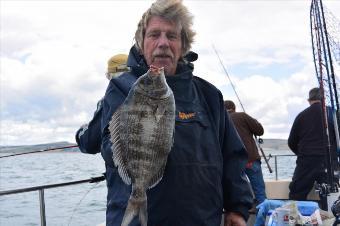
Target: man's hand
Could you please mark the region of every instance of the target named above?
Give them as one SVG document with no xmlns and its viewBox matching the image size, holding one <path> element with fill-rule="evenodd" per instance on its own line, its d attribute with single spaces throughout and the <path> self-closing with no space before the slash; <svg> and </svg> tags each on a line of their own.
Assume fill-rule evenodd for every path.
<svg viewBox="0 0 340 226">
<path fill-rule="evenodd" d="M 224 217 L 224 226 L 246 226 L 246 223 L 243 217 L 239 213 L 233 212 L 228 212 L 230 213 L 226 213 Z"/>
</svg>

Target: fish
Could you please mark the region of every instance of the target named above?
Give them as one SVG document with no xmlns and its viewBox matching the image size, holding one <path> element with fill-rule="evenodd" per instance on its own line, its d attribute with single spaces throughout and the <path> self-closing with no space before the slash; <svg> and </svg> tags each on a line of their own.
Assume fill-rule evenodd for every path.
<svg viewBox="0 0 340 226">
<path fill-rule="evenodd" d="M 148 217 L 147 206 L 147 189 L 154 187 L 161 181 L 165 168 L 168 156 L 171 150 L 173 144 L 175 127 L 175 99 L 172 90 L 167 84 L 164 72 L 164 68 L 159 68 L 154 66 L 150 66 L 149 70 L 143 75 L 138 78 L 130 90 L 124 102 L 116 111 L 113 115 L 109 123 L 109 128 L 113 161 L 122 180 L 128 185 L 132 184 L 132 189 L 122 221 L 121 226 L 128 226 L 134 217 L 138 215 L 141 226 L 147 226 Z"/>
</svg>

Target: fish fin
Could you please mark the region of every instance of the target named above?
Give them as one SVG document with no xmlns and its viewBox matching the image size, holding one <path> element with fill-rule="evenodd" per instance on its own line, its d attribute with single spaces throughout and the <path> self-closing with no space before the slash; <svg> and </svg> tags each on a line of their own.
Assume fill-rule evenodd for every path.
<svg viewBox="0 0 340 226">
<path fill-rule="evenodd" d="M 149 188 L 152 188 L 156 186 L 162 179 L 163 173 L 164 173 L 165 165 L 167 164 L 163 164 L 160 168 L 158 172 L 152 177 L 149 184 Z"/>
<path fill-rule="evenodd" d="M 124 152 L 121 141 L 120 134 L 119 132 L 121 128 L 120 120 L 121 110 L 121 106 L 113 115 L 110 122 L 109 121 L 110 140 L 112 143 L 111 150 L 112 148 L 112 154 L 113 161 L 116 167 L 118 167 L 118 172 L 123 181 L 127 184 L 131 184 L 131 179 L 128 174 L 127 172 L 126 163 L 124 160 L 124 155 L 123 157 Z"/>
<path fill-rule="evenodd" d="M 173 147 L 175 138 L 175 123 L 174 125 L 172 135 L 171 144 L 171 148 Z M 171 151 L 171 149 L 169 150 Z"/>
<path fill-rule="evenodd" d="M 155 118 L 158 123 L 162 117 L 163 117 L 165 112 L 165 108 L 163 106 L 159 105 L 158 104 L 155 114 Z"/>
<path fill-rule="evenodd" d="M 139 217 L 140 222 L 141 226 L 147 226 L 148 215 L 147 214 L 147 199 L 137 200 L 132 196 L 130 196 L 123 218 L 121 225 L 122 226 L 127 226 L 130 224 L 134 217 L 138 215 Z M 145 192 L 145 196 L 146 198 L 146 194 Z"/>
</svg>

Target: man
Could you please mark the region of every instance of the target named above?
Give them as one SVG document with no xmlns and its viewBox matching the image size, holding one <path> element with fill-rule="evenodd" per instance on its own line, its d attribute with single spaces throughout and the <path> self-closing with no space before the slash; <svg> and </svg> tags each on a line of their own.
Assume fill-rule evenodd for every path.
<svg viewBox="0 0 340 226">
<path fill-rule="evenodd" d="M 325 132 L 325 128 L 323 124 L 323 117 L 321 101 L 322 96 L 319 88 L 314 88 L 309 91 L 309 96 L 308 101 L 310 106 L 300 113 L 298 115 L 295 119 L 290 132 L 288 140 L 288 147 L 297 155 L 296 166 L 293 176 L 292 181 L 289 186 L 290 191 L 289 195 L 289 199 L 296 200 L 306 200 L 308 194 L 313 187 L 315 181 L 322 182 L 324 179 L 326 153 L 327 149 L 327 138 Z M 331 151 L 332 155 L 335 155 L 335 146 L 333 142 L 335 138 L 333 126 L 330 125 L 329 135 L 331 143 Z"/>
<path fill-rule="evenodd" d="M 246 173 L 250 181 L 255 197 L 254 203 L 256 207 L 256 205 L 261 203 L 266 199 L 265 186 L 261 166 L 261 158 L 258 151 L 254 138 L 254 136 L 260 136 L 264 134 L 264 130 L 261 124 L 255 119 L 250 116 L 244 112 L 236 112 L 236 107 L 233 101 L 227 99 L 224 103 L 225 107 L 231 118 L 235 126 L 237 131 L 241 138 L 246 148 L 248 155 L 248 162 L 246 166 Z"/>
<path fill-rule="evenodd" d="M 145 73 L 151 64 L 157 67 L 164 67 L 167 82 L 174 94 L 176 105 L 176 120 L 173 146 L 169 156 L 162 180 L 154 187 L 149 189 L 147 193 L 148 201 L 148 226 L 197 226 L 220 226 L 223 208 L 225 212 L 225 226 L 245 226 L 252 200 L 251 193 L 244 174 L 244 167 L 247 157 L 246 152 L 233 126 L 224 110 L 222 93 L 213 86 L 192 74 L 193 65 L 182 58 L 190 50 L 194 35 L 192 28 L 192 16 L 180 0 L 159 0 L 154 3 L 143 15 L 138 25 L 135 35 L 136 44 L 131 48 L 127 64 L 131 71 L 111 80 L 104 96 L 101 123 L 101 153 L 105 161 L 108 192 L 107 201 L 106 224 L 112 226 L 120 226 L 131 191 L 131 186 L 126 185 L 121 179 L 113 162 L 110 137 L 108 124 L 113 114 L 123 102 L 136 79 Z M 129 226 L 139 225 L 139 221 L 136 216 Z"/>
</svg>

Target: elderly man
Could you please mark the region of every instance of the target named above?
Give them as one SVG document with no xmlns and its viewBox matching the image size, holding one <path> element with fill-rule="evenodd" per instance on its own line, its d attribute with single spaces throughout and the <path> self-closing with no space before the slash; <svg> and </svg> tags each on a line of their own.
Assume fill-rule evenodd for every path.
<svg viewBox="0 0 340 226">
<path fill-rule="evenodd" d="M 108 192 L 107 201 L 106 224 L 112 226 L 120 226 L 131 191 L 131 186 L 125 184 L 120 177 L 117 169 L 113 163 L 110 136 L 108 125 L 113 114 L 123 102 L 136 79 L 145 73 L 151 65 L 158 67 L 164 67 L 167 82 L 174 94 L 176 105 L 176 117 L 174 139 L 174 143 L 170 153 L 162 180 L 154 187 L 147 191 L 148 226 L 220 226 L 223 209 L 225 213 L 225 226 L 245 226 L 252 200 L 250 188 L 245 178 L 244 167 L 247 161 L 247 153 L 233 125 L 224 109 L 222 93 L 212 85 L 192 74 L 193 67 L 192 63 L 187 61 L 184 57 L 190 50 L 194 35 L 192 28 L 192 16 L 180 0 L 158 0 L 142 15 L 135 36 L 136 43 L 130 50 L 127 65 L 130 71 L 112 79 L 106 91 L 103 102 L 103 109 L 101 113 L 101 153 L 105 161 Z M 129 225 L 134 226 L 140 225 L 139 220 L 136 216 Z"/>
</svg>

